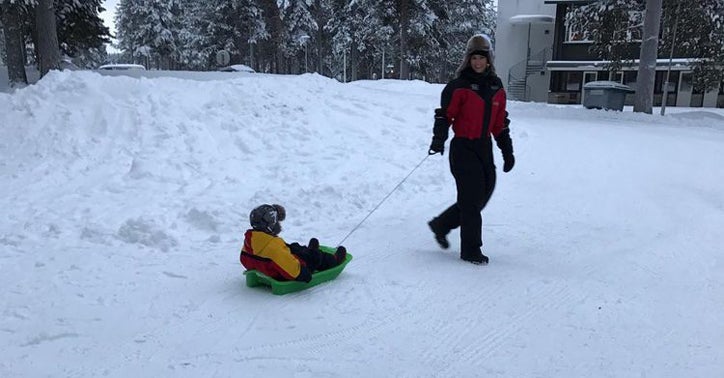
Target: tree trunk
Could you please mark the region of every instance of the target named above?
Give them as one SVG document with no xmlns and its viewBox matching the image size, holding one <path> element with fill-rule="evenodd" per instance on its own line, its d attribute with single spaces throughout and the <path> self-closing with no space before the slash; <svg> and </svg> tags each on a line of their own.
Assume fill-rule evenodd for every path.
<svg viewBox="0 0 724 378">
<path fill-rule="evenodd" d="M 9 83 L 12 88 L 19 85 L 24 85 L 28 83 L 25 68 L 25 59 L 23 37 L 21 9 L 17 4 L 5 4 L 0 11 L 0 15 L 4 29 L 6 53 Z"/>
<path fill-rule="evenodd" d="M 262 0 L 260 3 L 266 24 L 269 29 L 270 39 L 265 42 L 269 56 L 267 58 L 270 60 L 272 73 L 282 73 L 284 70 L 284 58 L 281 47 L 285 45 L 283 29 L 283 23 L 281 19 L 281 15 L 276 0 Z"/>
<path fill-rule="evenodd" d="M 58 40 L 54 7 L 53 0 L 39 0 L 36 9 L 36 26 L 38 45 L 37 49 L 38 53 L 40 73 L 41 77 L 45 76 L 51 69 L 60 69 L 60 52 Z"/>
<path fill-rule="evenodd" d="M 400 49 L 399 54 L 400 62 L 399 79 L 405 80 L 409 78 L 409 64 L 407 60 L 407 55 L 408 53 L 407 48 L 408 30 L 410 21 L 409 6 L 409 0 L 398 0 L 399 26 L 400 39 L 399 44 Z"/>
<path fill-rule="evenodd" d="M 360 61 L 359 54 L 356 47 L 356 43 L 351 43 L 349 50 L 350 51 L 349 58 L 349 62 L 348 62 L 350 69 L 350 81 L 354 81 L 358 80 L 358 73 L 359 59 Z"/>
<path fill-rule="evenodd" d="M 635 95 L 634 112 L 641 112 L 652 114 L 655 81 L 656 63 L 658 52 L 658 40 L 662 11 L 662 0 L 646 0 L 646 8 L 644 22 L 644 27 L 639 60 L 639 68 L 636 82 L 637 86 Z"/>
</svg>

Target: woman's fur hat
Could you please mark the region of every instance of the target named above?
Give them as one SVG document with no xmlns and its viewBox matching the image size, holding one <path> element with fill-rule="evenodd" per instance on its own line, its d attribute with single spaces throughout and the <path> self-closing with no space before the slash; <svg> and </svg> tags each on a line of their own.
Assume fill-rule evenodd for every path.
<svg viewBox="0 0 724 378">
<path fill-rule="evenodd" d="M 482 34 L 476 34 L 469 39 L 466 45 L 465 55 L 461 64 L 456 71 L 456 77 L 459 77 L 462 71 L 470 65 L 470 57 L 475 53 L 485 53 L 490 64 L 489 72 L 495 73 L 494 62 L 494 51 L 492 43 L 489 36 Z"/>
</svg>

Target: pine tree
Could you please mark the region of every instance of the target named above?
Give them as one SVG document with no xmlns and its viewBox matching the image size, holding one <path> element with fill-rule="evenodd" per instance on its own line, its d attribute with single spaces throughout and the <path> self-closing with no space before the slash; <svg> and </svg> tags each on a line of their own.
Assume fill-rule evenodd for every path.
<svg viewBox="0 0 724 378">
<path fill-rule="evenodd" d="M 134 61 L 139 58 L 143 59 L 146 65 L 152 65 L 158 68 L 168 69 L 175 65 L 177 54 L 177 36 L 179 28 L 178 22 L 174 15 L 176 4 L 174 0 L 165 1 L 141 0 L 121 0 L 116 16 L 116 22 L 120 46 L 125 50 L 130 51 Z"/>
<path fill-rule="evenodd" d="M 208 69 L 212 66 L 211 58 L 210 37 L 204 33 L 206 16 L 210 2 L 200 2 L 192 0 L 179 0 L 178 17 L 181 26 L 178 33 L 178 59 L 180 66 L 187 69 L 202 70 Z"/>
<path fill-rule="evenodd" d="M 58 35 L 61 52 L 69 57 L 73 57 L 80 67 L 92 67 L 104 61 L 106 57 L 105 44 L 110 42 L 110 32 L 99 15 L 104 10 L 101 0 L 88 0 L 81 2 L 73 0 L 56 0 L 56 11 Z"/>
<path fill-rule="evenodd" d="M 288 68 L 285 63 L 284 54 L 284 47 L 288 41 L 288 37 L 281 15 L 281 11 L 276 0 L 257 0 L 262 13 L 268 37 L 257 42 L 258 51 L 258 66 L 263 72 L 278 73 L 288 73 Z"/>
<path fill-rule="evenodd" d="M 195 5 L 195 9 L 191 16 L 196 18 L 185 23 L 193 25 L 193 30 L 187 34 L 191 42 L 190 46 L 206 61 L 206 67 L 215 67 L 214 55 L 219 51 L 225 50 L 230 53 L 232 63 L 241 63 L 246 62 L 250 66 L 254 66 L 252 49 L 257 42 L 268 37 L 261 10 L 252 0 L 213 0 Z"/>
<path fill-rule="evenodd" d="M 140 14 L 135 12 L 138 7 L 143 6 L 144 0 L 120 0 L 117 6 L 115 17 L 117 43 L 120 50 L 123 51 L 123 59 L 132 63 L 137 63 L 142 54 L 145 50 L 141 40 L 135 32 L 140 29 L 141 21 Z"/>
<path fill-rule="evenodd" d="M 640 31 L 643 24 L 644 0 L 599 0 L 591 4 L 582 6 L 569 13 L 566 20 L 567 24 L 574 29 L 585 31 L 593 41 L 590 51 L 599 58 L 609 61 L 607 69 L 612 72 L 620 71 L 624 63 L 631 63 L 634 58 L 630 56 L 630 42 L 642 39 Z"/>
<path fill-rule="evenodd" d="M 459 65 L 464 54 L 467 40 L 474 34 L 485 34 L 492 37 L 496 26 L 496 13 L 493 6 L 492 0 L 456 0 L 452 1 L 436 1 L 430 5 L 437 18 L 434 25 L 434 34 L 437 45 L 432 48 L 434 67 L 430 74 L 442 81 L 447 81 Z"/>
<path fill-rule="evenodd" d="M 691 62 L 693 69 L 693 82 L 695 90 L 702 91 L 716 89 L 724 79 L 724 29 L 724 0 L 700 0 L 696 1 L 684 0 L 664 0 L 664 15 L 659 50 L 669 52 L 673 41 L 675 54 L 679 56 L 701 58 Z M 675 42 L 673 38 L 673 29 L 675 24 L 678 24 Z"/>
<path fill-rule="evenodd" d="M 308 56 L 304 57 L 305 49 L 308 53 L 308 45 L 309 41 L 319 28 L 311 13 L 310 8 L 313 2 L 309 0 L 289 0 L 282 12 L 282 17 L 289 40 L 284 44 L 284 52 L 286 57 L 292 57 L 293 61 L 291 65 L 295 67 L 297 72 L 301 71 L 300 66 L 306 71 L 308 68 Z"/>
<path fill-rule="evenodd" d="M 344 79 L 344 73 L 347 69 L 347 79 L 358 80 L 360 68 L 372 71 L 372 64 L 378 58 L 381 62 L 382 52 L 386 52 L 388 61 L 393 61 L 394 54 L 392 53 L 395 46 L 390 46 L 393 30 L 384 17 L 384 2 L 379 0 L 362 1 L 350 2 L 336 12 L 336 16 L 325 25 L 325 29 L 331 33 L 332 47 L 332 58 L 330 65 L 333 75 L 340 79 Z"/>
</svg>

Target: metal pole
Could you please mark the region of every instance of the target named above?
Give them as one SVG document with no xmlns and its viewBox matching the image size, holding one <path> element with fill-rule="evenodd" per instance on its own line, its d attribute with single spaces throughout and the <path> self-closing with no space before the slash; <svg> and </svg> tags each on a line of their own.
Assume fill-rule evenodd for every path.
<svg viewBox="0 0 724 378">
<path fill-rule="evenodd" d="M 343 52 L 343 82 L 346 83 L 346 49 L 344 49 Z"/>
<path fill-rule="evenodd" d="M 675 14 L 675 22 L 674 26 L 673 31 L 669 61 L 666 78 L 664 85 L 660 115 L 663 116 L 665 115 L 665 111 L 666 105 L 668 98 L 668 91 L 670 76 L 675 44 L 677 31 L 678 21 L 679 17 L 680 3 L 678 3 L 677 8 Z"/>
<path fill-rule="evenodd" d="M 385 50 L 383 47 L 382 56 L 382 68 L 381 73 L 382 71 L 381 78 L 384 79 L 385 77 Z"/>
<path fill-rule="evenodd" d="M 525 101 L 530 101 L 529 87 L 527 83 L 528 73 L 528 67 L 530 63 L 531 51 L 530 43 L 531 35 L 531 27 L 532 23 L 528 22 L 528 30 L 527 49 L 526 62 L 524 70 L 524 85 Z"/>
<path fill-rule="evenodd" d="M 305 73 L 306 73 L 310 72 L 308 70 L 308 40 L 306 40 L 305 43 Z"/>
</svg>

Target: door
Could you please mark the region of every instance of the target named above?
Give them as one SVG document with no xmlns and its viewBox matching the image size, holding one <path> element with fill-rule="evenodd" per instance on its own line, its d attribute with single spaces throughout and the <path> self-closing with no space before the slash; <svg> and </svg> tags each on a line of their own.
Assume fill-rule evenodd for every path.
<svg viewBox="0 0 724 378">
<path fill-rule="evenodd" d="M 584 72 L 583 81 L 583 87 L 587 83 L 598 80 L 597 79 L 597 72 Z M 581 96 L 582 102 L 581 101 L 582 105 L 584 100 L 585 102 L 585 88 L 584 90 L 582 86 L 582 92 Z"/>
<path fill-rule="evenodd" d="M 692 98 L 693 84 L 693 76 L 692 72 L 683 72 L 680 74 L 679 85 L 679 89 L 677 97 L 676 106 L 679 107 L 689 107 L 691 103 Z"/>
</svg>

